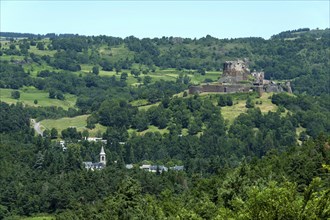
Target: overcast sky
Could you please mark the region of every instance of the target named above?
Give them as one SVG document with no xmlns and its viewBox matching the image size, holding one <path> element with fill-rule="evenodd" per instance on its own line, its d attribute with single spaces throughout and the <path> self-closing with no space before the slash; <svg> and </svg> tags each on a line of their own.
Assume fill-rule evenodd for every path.
<svg viewBox="0 0 330 220">
<path fill-rule="evenodd" d="M 268 38 L 272 35 L 283 31 L 307 27 L 312 29 L 319 28 L 329 28 L 329 1 L 219 1 L 118 1 L 29 1 L 1 0 L 1 32 L 15 32 L 40 34 L 53 33 L 68 33 L 88 35 L 105 35 L 123 37 L 133 35 L 140 38 L 147 37 L 177 36 L 181 37 L 200 38 L 208 34 L 218 38 L 259 37 Z"/>
</svg>

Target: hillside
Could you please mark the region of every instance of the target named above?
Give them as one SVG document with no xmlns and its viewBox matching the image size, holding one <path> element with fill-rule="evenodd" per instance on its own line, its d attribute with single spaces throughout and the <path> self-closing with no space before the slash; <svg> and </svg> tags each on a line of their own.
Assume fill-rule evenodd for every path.
<svg viewBox="0 0 330 220">
<path fill-rule="evenodd" d="M 329 39 L 329 30 L 311 30 L 307 28 L 282 32 L 267 40 L 260 38 L 220 39 L 209 36 L 197 39 L 167 37 L 150 39 L 139 39 L 132 36 L 123 39 L 114 37 L 101 36 L 57 35 L 52 34 L 40 35 L 13 33 L 1 33 L 1 82 L 1 101 L 9 103 L 21 103 L 28 108 L 34 118 L 41 121 L 42 128 L 49 131 L 55 128 L 60 132 L 70 126 L 77 127 L 79 132 L 87 131 L 94 135 L 104 132 L 106 126 L 112 126 L 116 124 L 102 119 L 102 107 L 108 101 L 119 104 L 119 109 L 126 109 L 128 114 L 122 122 L 130 133 L 135 132 L 144 134 L 148 131 L 166 132 L 174 116 L 166 116 L 167 123 L 161 127 L 146 118 L 141 129 L 136 127 L 133 114 L 148 114 L 150 105 L 154 109 L 161 102 L 179 94 L 186 96 L 183 92 L 191 85 L 215 82 L 221 77 L 222 63 L 226 60 L 249 58 L 250 69 L 264 70 L 265 78 L 280 82 L 284 79 L 290 80 L 295 94 L 307 93 L 320 96 L 322 100 L 326 100 L 329 92 Z M 247 111 L 246 102 L 249 97 L 241 98 L 233 96 L 234 105 L 221 107 L 221 114 L 230 125 L 241 114 Z M 270 100 L 270 95 L 265 94 L 260 100 L 252 98 L 252 102 L 264 113 L 278 109 Z M 211 99 L 216 107 L 218 100 L 210 95 L 202 99 Z M 183 126 L 182 130 L 183 134 L 188 134 L 188 126 Z M 321 130 L 328 130 L 326 124 Z M 76 116 L 79 120 L 69 119 Z M 126 104 L 122 107 L 124 99 Z M 200 125 L 205 128 L 205 124 Z"/>
<path fill-rule="evenodd" d="M 35 76 L 42 70 L 48 69 L 50 70 L 59 69 L 74 71 L 79 75 L 91 72 L 94 66 L 98 67 L 100 75 L 113 76 L 116 72 L 118 78 L 121 72 L 128 72 L 130 84 L 136 83 L 141 78 L 149 74 L 155 79 L 170 79 L 172 76 L 160 70 L 172 68 L 176 75 L 183 70 L 187 73 L 197 73 L 197 83 L 206 79 L 217 80 L 207 73 L 211 71 L 221 71 L 223 62 L 227 60 L 234 60 L 240 58 L 249 58 L 251 69 L 264 70 L 267 79 L 293 79 L 297 80 L 301 77 L 312 75 L 323 76 L 329 68 L 329 30 L 309 30 L 301 29 L 302 31 L 283 32 L 267 40 L 260 38 L 219 39 L 208 36 L 198 39 L 188 39 L 168 37 L 149 39 L 139 39 L 132 36 L 124 39 L 120 38 L 101 36 L 94 37 L 70 35 L 48 37 L 42 36 L 11 41 L 8 37 L 1 41 L 1 60 L 6 60 L 21 63 L 26 71 Z M 15 34 L 2 33 L 2 36 L 15 36 Z M 314 79 L 320 84 L 323 80 Z M 324 86 L 319 84 L 315 89 Z M 134 77 L 130 77 L 133 69 Z M 206 76 L 203 76 L 206 71 Z"/>
<path fill-rule="evenodd" d="M 0 219 L 280 219 L 330 219 L 330 146 L 330 100 L 329 89 L 330 45 L 329 30 L 299 29 L 280 33 L 267 40 L 259 38 L 219 39 L 208 36 L 198 39 L 171 37 L 138 39 L 132 36 L 125 38 L 102 36 L 57 35 L 53 34 L 41 35 L 10 33 L 1 33 L 0 68 Z M 211 92 L 188 94 L 189 86 L 215 84 L 221 75 L 224 61 L 248 58 L 250 70 L 265 71 L 265 77 L 271 84 L 291 82 L 293 93 L 258 93 L 251 90 L 234 93 L 221 93 Z M 33 126 L 39 126 L 44 135 L 38 135 Z"/>
<path fill-rule="evenodd" d="M 329 47 L 328 30 L 318 30 L 300 29 L 280 33 L 267 40 L 261 38 L 217 39 L 209 36 L 199 39 L 168 38 L 140 39 L 131 36 L 124 39 L 104 36 L 54 35 L 33 35 L 9 33 L 2 33 L 1 50 L 1 101 L 9 103 L 21 103 L 28 108 L 34 118 L 41 122 L 42 129 L 48 132 L 55 128 L 60 133 L 68 127 L 76 127 L 79 132 L 88 131 L 92 136 L 104 134 L 107 126 L 124 125 L 129 134 L 135 133 L 144 134 L 149 131 L 167 133 L 174 118 L 167 112 L 164 117 L 165 122 L 161 126 L 149 116 L 150 112 L 166 100 L 177 94 L 185 96 L 184 92 L 189 86 L 217 81 L 221 75 L 223 60 L 234 60 L 248 57 L 250 69 L 264 70 L 266 78 L 279 82 L 283 79 L 291 79 L 295 94 L 306 92 L 311 95 L 319 95 L 322 100 L 327 100 L 329 79 L 327 72 L 329 64 Z M 229 125 L 241 114 L 247 112 L 246 103 L 249 98 L 264 114 L 279 109 L 271 101 L 271 95 L 266 94 L 260 99 L 250 96 L 233 96 L 233 106 L 221 106 L 221 114 Z M 121 122 L 102 119 L 102 105 L 108 105 L 107 102 L 118 103 L 119 107 L 112 108 L 128 113 Z M 203 97 L 203 101 L 209 99 L 217 107 L 219 97 L 211 94 Z M 188 122 L 181 129 L 182 134 L 188 135 Z M 206 124 L 200 123 L 199 133 L 206 128 Z M 320 127 L 323 132 L 328 130 L 326 119 L 325 125 Z M 148 114 L 142 123 L 140 114 Z M 19 93 L 19 98 L 14 97 L 13 93 Z M 138 111 L 137 120 L 134 116 Z M 107 110 L 108 114 L 113 110 Z"/>
</svg>

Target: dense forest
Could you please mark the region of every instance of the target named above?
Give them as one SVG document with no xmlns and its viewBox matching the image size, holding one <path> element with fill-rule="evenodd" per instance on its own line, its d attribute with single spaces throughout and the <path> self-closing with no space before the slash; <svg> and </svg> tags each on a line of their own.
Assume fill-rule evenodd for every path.
<svg viewBox="0 0 330 220">
<path fill-rule="evenodd" d="M 209 36 L 197 39 L 171 37 L 139 39 L 133 36 L 122 38 L 103 36 L 57 35 L 53 34 L 41 35 L 13 33 L 1 33 L 0 68 L 0 83 L 1 93 L 10 92 L 10 99 L 1 94 L 0 109 L 0 219 L 19 219 L 25 216 L 43 215 L 59 219 L 330 219 L 330 97 L 329 93 L 330 45 L 330 31 L 303 29 L 281 32 L 267 40 L 260 38 L 219 39 Z M 256 93 L 191 95 L 186 92 L 190 85 L 203 82 L 210 83 L 217 80 L 221 73 L 223 61 L 248 58 L 250 69 L 263 70 L 267 79 L 279 82 L 290 80 L 294 94 L 281 93 L 269 95 L 269 103 L 275 107 L 273 111 L 261 111 L 263 104 Z M 37 133 L 31 120 L 72 118 L 86 115 L 85 131 L 70 126 L 58 132 L 55 128 L 43 130 L 43 136 Z M 74 105 L 66 108 L 42 104 L 42 99 L 33 97 L 32 104 L 24 104 L 27 88 L 39 94 L 48 94 L 43 99 L 63 103 L 74 97 Z M 85 169 L 83 161 L 99 161 L 99 152 L 103 145 L 107 156 L 107 166 L 103 169 L 94 171 Z M 183 166 L 185 170 L 151 173 L 138 168 L 143 164 L 155 164 L 170 167 L 177 165 Z M 230 119 L 223 113 L 242 102 L 246 111 Z M 93 142 L 85 140 L 90 136 L 88 131 L 101 126 L 105 129 L 97 135 L 107 142 Z M 64 150 L 59 140 L 64 140 L 66 145 Z M 133 169 L 127 169 L 125 164 L 133 164 Z"/>
</svg>

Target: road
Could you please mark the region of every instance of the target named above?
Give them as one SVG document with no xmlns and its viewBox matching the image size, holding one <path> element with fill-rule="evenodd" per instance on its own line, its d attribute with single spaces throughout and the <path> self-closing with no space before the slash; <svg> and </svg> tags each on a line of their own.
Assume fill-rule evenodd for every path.
<svg viewBox="0 0 330 220">
<path fill-rule="evenodd" d="M 40 122 L 36 123 L 35 119 L 31 119 L 31 121 L 33 125 L 35 130 L 38 134 L 42 136 L 43 134 L 43 133 L 40 127 Z"/>
</svg>

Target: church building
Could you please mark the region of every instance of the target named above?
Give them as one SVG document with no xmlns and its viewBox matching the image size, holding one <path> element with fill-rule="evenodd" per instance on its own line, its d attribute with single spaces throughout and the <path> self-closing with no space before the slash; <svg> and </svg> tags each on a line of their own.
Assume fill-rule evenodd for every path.
<svg viewBox="0 0 330 220">
<path fill-rule="evenodd" d="M 100 154 L 99 153 L 100 157 L 99 162 L 94 163 L 89 161 L 85 162 L 83 162 L 84 165 L 86 169 L 94 171 L 95 170 L 100 170 L 104 168 L 105 168 L 106 164 L 106 154 L 104 150 L 104 147 L 102 146 Z"/>
</svg>

